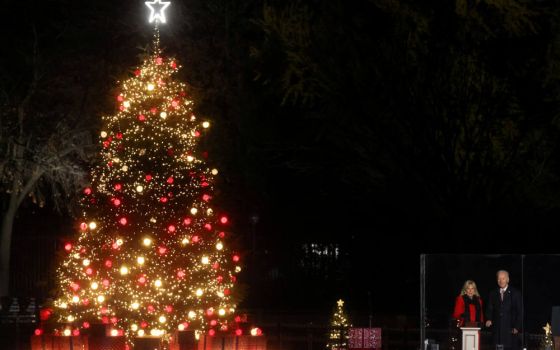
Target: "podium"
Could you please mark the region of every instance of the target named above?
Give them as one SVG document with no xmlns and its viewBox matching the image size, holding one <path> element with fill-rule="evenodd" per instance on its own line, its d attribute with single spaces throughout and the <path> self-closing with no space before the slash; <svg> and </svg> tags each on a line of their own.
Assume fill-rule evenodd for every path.
<svg viewBox="0 0 560 350">
<path fill-rule="evenodd" d="M 461 327 L 462 335 L 462 350 L 479 350 L 480 338 L 480 334 L 479 332 L 481 328 L 479 327 Z"/>
</svg>

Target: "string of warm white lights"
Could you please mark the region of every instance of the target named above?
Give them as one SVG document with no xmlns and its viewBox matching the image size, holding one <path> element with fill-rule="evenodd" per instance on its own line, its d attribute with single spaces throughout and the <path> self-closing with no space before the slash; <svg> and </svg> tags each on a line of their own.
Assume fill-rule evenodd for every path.
<svg viewBox="0 0 560 350">
<path fill-rule="evenodd" d="M 110 325 L 113 335 L 126 335 L 131 341 L 134 337 L 148 335 L 165 336 L 176 330 L 190 329 L 211 334 L 239 327 L 232 318 L 236 307 L 231 292 L 240 269 L 239 256 L 231 251 L 227 244 L 229 220 L 227 216 L 212 206 L 213 186 L 218 170 L 206 167 L 206 153 L 199 150 L 197 144 L 211 124 L 195 117 L 188 87 L 173 77 L 180 67 L 174 59 L 162 57 L 159 47 L 159 37 L 156 32 L 153 54 L 122 84 L 116 99 L 119 112 L 103 118 L 104 129 L 101 133 L 102 163 L 91 171 L 91 185 L 83 191 L 83 219 L 79 225 L 79 236 L 75 242 L 66 244 L 67 256 L 58 270 L 60 297 L 55 301 L 60 321 L 66 325 L 58 331 L 65 335 L 77 335 L 97 319 Z M 152 2 L 165 5 L 151 17 L 165 23 L 163 11 L 168 5 L 157 0 Z"/>
</svg>

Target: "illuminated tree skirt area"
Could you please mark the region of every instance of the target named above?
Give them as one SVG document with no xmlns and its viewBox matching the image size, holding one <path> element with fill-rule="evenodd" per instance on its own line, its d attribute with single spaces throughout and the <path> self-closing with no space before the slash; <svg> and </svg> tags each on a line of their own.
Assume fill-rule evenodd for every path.
<svg viewBox="0 0 560 350">
<path fill-rule="evenodd" d="M 201 336 L 199 340 L 196 340 L 192 331 L 178 331 L 171 338 L 169 344 L 164 345 L 159 337 L 153 337 L 149 336 L 135 339 L 135 343 L 134 350 L 162 350 L 164 349 L 175 350 L 267 350 L 266 336 L 257 336 L 245 335 L 237 336 L 232 334 L 221 336 Z M 95 335 L 65 336 L 43 335 L 33 335 L 31 338 L 31 350 L 124 350 L 127 348 L 125 344 L 125 338 L 121 336 L 116 337 L 103 335 L 93 336 Z"/>
</svg>

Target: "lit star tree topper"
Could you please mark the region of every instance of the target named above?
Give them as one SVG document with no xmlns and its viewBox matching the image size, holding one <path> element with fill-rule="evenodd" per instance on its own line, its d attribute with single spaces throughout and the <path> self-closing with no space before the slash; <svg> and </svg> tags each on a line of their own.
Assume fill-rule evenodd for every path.
<svg viewBox="0 0 560 350">
<path fill-rule="evenodd" d="M 330 330 L 326 347 L 328 350 L 332 350 L 345 349 L 348 347 L 348 337 L 349 329 L 351 325 L 346 314 L 344 310 L 344 301 L 341 299 L 339 299 L 334 313 L 331 322 Z"/>
<path fill-rule="evenodd" d="M 171 2 L 158 0 L 153 0 L 155 1 L 147 1 L 145 2 L 146 6 L 150 9 L 150 13 L 149 22 L 151 23 L 155 21 L 157 23 L 159 22 L 164 23 L 166 22 L 165 11 L 166 8 L 170 6 Z"/>
<path fill-rule="evenodd" d="M 241 271 L 240 258 L 228 245 L 230 221 L 225 213 L 213 205 L 213 187 L 218 171 L 207 165 L 207 152 L 199 148 L 199 142 L 211 124 L 195 115 L 189 87 L 175 78 L 179 66 L 175 59 L 163 57 L 159 47 L 159 37 L 156 30 L 153 53 L 134 71 L 134 75 L 124 81 L 115 97 L 116 113 L 103 117 L 103 128 L 100 134 L 100 162 L 91 172 L 91 184 L 84 189 L 82 201 L 83 215 L 77 226 L 79 233 L 76 240 L 64 246 L 67 254 L 57 272 L 59 296 L 55 302 L 59 321 L 64 325 L 58 331 L 65 335 L 78 335 L 93 322 L 102 322 L 109 326 L 113 335 L 125 335 L 131 344 L 137 336 L 166 336 L 176 330 L 193 330 L 211 335 L 225 331 L 242 331 L 235 315 L 236 301 L 232 293 L 237 274 Z"/>
</svg>

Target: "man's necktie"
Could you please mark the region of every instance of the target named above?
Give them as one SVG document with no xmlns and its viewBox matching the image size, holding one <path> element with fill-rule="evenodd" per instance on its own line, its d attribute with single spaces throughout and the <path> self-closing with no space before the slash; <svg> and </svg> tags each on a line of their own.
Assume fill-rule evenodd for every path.
<svg viewBox="0 0 560 350">
<path fill-rule="evenodd" d="M 504 295 L 504 290 L 502 289 L 500 289 L 500 295 L 501 301 L 503 301 Z"/>
</svg>

